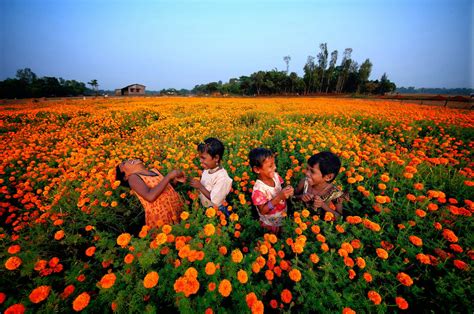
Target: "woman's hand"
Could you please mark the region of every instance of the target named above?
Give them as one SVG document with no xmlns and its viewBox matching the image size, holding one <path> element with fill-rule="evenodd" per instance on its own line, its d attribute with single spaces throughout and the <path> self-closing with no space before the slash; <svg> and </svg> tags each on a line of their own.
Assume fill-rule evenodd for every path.
<svg viewBox="0 0 474 314">
<path fill-rule="evenodd" d="M 186 183 L 186 177 L 183 171 L 178 169 L 172 171 L 174 177 L 173 178 L 174 182 Z"/>
</svg>

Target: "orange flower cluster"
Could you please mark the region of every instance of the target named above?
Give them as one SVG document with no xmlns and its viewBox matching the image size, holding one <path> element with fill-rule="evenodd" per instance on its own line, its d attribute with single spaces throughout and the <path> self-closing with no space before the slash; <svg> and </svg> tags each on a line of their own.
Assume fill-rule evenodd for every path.
<svg viewBox="0 0 474 314">
<path fill-rule="evenodd" d="M 186 270 L 185 274 L 177 279 L 174 284 L 174 290 L 178 293 L 182 292 L 187 297 L 198 292 L 200 285 L 198 279 L 197 281 L 198 274 L 197 270 L 195 268 L 191 267 Z"/>
</svg>

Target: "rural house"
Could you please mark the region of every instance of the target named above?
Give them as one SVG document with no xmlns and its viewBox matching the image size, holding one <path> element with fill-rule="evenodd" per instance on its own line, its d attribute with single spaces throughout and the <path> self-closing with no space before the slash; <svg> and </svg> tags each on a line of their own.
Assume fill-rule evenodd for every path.
<svg viewBox="0 0 474 314">
<path fill-rule="evenodd" d="M 123 88 L 115 90 L 115 95 L 117 96 L 121 96 L 140 95 L 145 95 L 145 86 L 140 84 L 132 84 Z"/>
</svg>

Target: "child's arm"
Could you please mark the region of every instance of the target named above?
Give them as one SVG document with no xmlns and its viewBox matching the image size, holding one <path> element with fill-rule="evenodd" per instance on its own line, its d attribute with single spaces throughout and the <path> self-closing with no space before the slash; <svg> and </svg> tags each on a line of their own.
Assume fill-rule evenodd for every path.
<svg viewBox="0 0 474 314">
<path fill-rule="evenodd" d="M 136 193 L 145 199 L 146 201 L 151 202 L 155 201 L 161 194 L 169 183 L 174 179 L 182 176 L 183 174 L 181 170 L 172 170 L 162 179 L 158 185 L 150 189 L 141 178 L 137 175 L 131 175 L 128 180 L 131 189 Z"/>
<path fill-rule="evenodd" d="M 294 191 L 293 187 L 289 186 L 288 186 L 284 188 L 274 197 L 274 198 L 266 203 L 261 205 L 257 205 L 258 208 L 260 213 L 264 215 L 267 214 L 272 211 L 275 206 L 279 204 L 282 200 L 286 200 L 293 195 Z"/>
<path fill-rule="evenodd" d="M 314 199 L 313 204 L 314 208 L 322 208 L 324 211 L 329 212 L 336 216 L 337 217 L 341 215 L 342 211 L 342 202 L 340 205 L 340 212 L 339 210 L 337 206 L 336 205 L 336 210 L 331 209 L 329 205 L 325 202 L 324 202 L 320 196 L 315 196 Z"/>
<path fill-rule="evenodd" d="M 210 200 L 211 198 L 211 196 L 210 191 L 209 191 L 204 187 L 200 181 L 196 179 L 192 179 L 190 183 L 190 185 L 194 188 L 198 189 L 206 198 Z"/>
</svg>

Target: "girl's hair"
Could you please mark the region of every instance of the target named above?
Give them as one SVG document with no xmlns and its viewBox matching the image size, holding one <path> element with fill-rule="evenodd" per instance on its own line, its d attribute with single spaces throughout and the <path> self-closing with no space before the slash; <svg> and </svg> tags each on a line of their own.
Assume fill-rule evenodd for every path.
<svg viewBox="0 0 474 314">
<path fill-rule="evenodd" d="M 224 146 L 222 142 L 216 138 L 208 138 L 203 142 L 199 143 L 197 147 L 197 150 L 201 153 L 207 153 L 213 158 L 214 158 L 219 155 L 219 161 L 221 161 L 224 153 Z"/>
<path fill-rule="evenodd" d="M 265 148 L 259 147 L 260 148 L 255 148 L 250 151 L 248 157 L 249 159 L 250 166 L 253 170 L 254 167 L 261 168 L 265 160 L 270 157 L 273 157 L 273 152 L 270 150 Z"/>
<path fill-rule="evenodd" d="M 130 187 L 128 182 L 129 181 L 125 180 L 125 174 L 122 170 L 121 172 L 120 168 L 118 164 L 116 167 L 116 180 L 120 181 L 120 185 L 126 187 Z"/>
<path fill-rule="evenodd" d="M 329 182 L 332 182 L 338 174 L 340 170 L 341 166 L 341 162 L 338 156 L 328 151 L 324 151 L 310 157 L 308 160 L 308 166 L 312 167 L 317 164 L 319 164 L 319 168 L 323 176 L 330 174 L 334 174 L 334 178 Z"/>
</svg>

